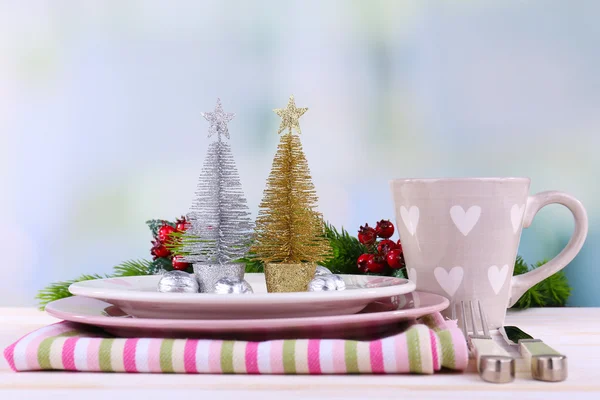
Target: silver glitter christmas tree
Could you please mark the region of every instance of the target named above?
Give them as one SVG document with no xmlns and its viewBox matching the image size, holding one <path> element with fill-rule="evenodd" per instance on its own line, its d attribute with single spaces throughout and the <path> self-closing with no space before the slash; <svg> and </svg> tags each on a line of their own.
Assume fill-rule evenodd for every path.
<svg viewBox="0 0 600 400">
<path fill-rule="evenodd" d="M 243 277 L 243 264 L 235 264 L 238 272 L 230 274 L 227 270 L 231 263 L 245 256 L 248 249 L 253 227 L 230 145 L 223 140 L 223 136 L 229 140 L 227 123 L 234 118 L 234 114 L 224 112 L 219 98 L 214 111 L 201 114 L 210 122 L 209 137 L 216 136 L 216 140 L 210 143 L 199 180 L 195 199 L 188 217 L 188 226 L 183 238 L 183 252 L 185 261 L 193 263 L 195 273 L 200 281 L 201 291 L 211 291 L 213 287 L 207 287 L 223 276 L 240 275 L 239 268 Z"/>
</svg>

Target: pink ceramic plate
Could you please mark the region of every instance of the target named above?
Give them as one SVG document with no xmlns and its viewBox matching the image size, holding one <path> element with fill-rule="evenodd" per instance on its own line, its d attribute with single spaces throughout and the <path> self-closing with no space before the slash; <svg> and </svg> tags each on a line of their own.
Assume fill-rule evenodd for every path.
<svg viewBox="0 0 600 400">
<path fill-rule="evenodd" d="M 401 326 L 400 322 L 410 320 L 431 313 L 444 310 L 449 304 L 448 300 L 441 296 L 424 292 L 413 292 L 372 303 L 359 314 L 321 317 L 296 318 L 220 320 L 183 320 L 134 318 L 124 313 L 117 307 L 100 300 L 76 296 L 58 300 L 47 305 L 46 311 L 55 317 L 70 321 L 102 327 L 109 333 L 123 337 L 198 337 L 228 339 L 260 340 L 278 338 L 352 338 L 361 339 L 395 333 Z"/>
<path fill-rule="evenodd" d="M 75 295 L 89 297 L 109 302 L 130 315 L 141 318 L 190 319 L 234 319 L 308 317 L 350 314 L 357 313 L 373 301 L 411 292 L 415 289 L 415 284 L 409 280 L 391 277 L 360 275 L 340 275 L 346 283 L 346 291 L 279 293 L 267 293 L 264 273 L 249 273 L 244 276 L 254 290 L 254 294 L 240 295 L 225 295 L 201 293 L 161 293 L 156 290 L 161 276 L 140 276 L 83 281 L 71 285 L 69 291 Z"/>
</svg>

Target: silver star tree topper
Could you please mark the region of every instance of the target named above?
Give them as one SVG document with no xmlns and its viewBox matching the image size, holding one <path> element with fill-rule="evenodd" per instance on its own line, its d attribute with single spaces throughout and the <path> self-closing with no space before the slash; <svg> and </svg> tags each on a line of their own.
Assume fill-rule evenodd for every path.
<svg viewBox="0 0 600 400">
<path fill-rule="evenodd" d="M 236 115 L 233 113 L 228 113 L 224 112 L 220 99 L 218 98 L 215 108 L 213 112 L 205 112 L 201 115 L 210 123 L 209 132 L 208 136 L 209 138 L 216 134 L 220 142 L 222 134 L 227 138 L 230 138 L 227 125 Z"/>
</svg>

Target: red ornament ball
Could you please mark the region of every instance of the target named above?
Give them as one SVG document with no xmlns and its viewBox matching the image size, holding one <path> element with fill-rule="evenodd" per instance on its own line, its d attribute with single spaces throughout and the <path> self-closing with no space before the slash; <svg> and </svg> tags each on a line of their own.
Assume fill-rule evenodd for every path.
<svg viewBox="0 0 600 400">
<path fill-rule="evenodd" d="M 387 239 L 380 241 L 377 247 L 379 253 L 383 255 L 387 255 L 389 251 L 395 249 L 397 246 L 395 242 L 391 240 Z"/>
<path fill-rule="evenodd" d="M 403 252 L 402 245 L 400 239 L 399 239 L 396 244 L 396 249 L 398 249 L 402 252 Z"/>
<path fill-rule="evenodd" d="M 161 243 L 167 243 L 171 240 L 170 235 L 177 230 L 173 227 L 169 225 L 165 224 L 159 229 L 158 234 L 158 238 Z"/>
<path fill-rule="evenodd" d="M 388 220 L 382 220 L 378 222 L 377 222 L 375 230 L 378 237 L 386 239 L 390 238 L 394 233 L 394 225 Z"/>
<path fill-rule="evenodd" d="M 179 219 L 177 219 L 176 224 L 176 230 L 180 232 L 185 232 L 187 229 L 188 225 L 188 221 L 187 221 L 185 216 L 183 216 Z"/>
<path fill-rule="evenodd" d="M 403 264 L 402 250 L 400 249 L 393 249 L 388 252 L 386 258 L 387 263 L 391 269 L 398 269 L 402 268 Z"/>
<path fill-rule="evenodd" d="M 153 246 L 151 249 L 151 254 L 156 258 L 158 258 L 167 257 L 171 255 L 170 251 L 159 241 L 152 241 Z"/>
<path fill-rule="evenodd" d="M 369 227 L 367 223 L 365 226 L 360 226 L 360 228 L 358 232 L 358 240 L 364 245 L 371 245 L 375 243 L 377 235 L 375 229 L 371 227 Z"/>
<path fill-rule="evenodd" d="M 386 265 L 385 258 L 377 255 L 367 261 L 367 272 L 377 273 L 381 273 L 382 272 L 386 269 Z"/>
<path fill-rule="evenodd" d="M 357 263 L 359 271 L 364 273 L 367 272 L 367 266 L 368 262 L 375 256 L 372 254 L 363 254 L 358 258 Z"/>
<path fill-rule="evenodd" d="M 185 262 L 182 260 L 182 256 L 176 255 L 178 256 L 174 256 L 172 260 L 172 265 L 175 270 L 184 270 L 188 268 L 189 267 L 189 263 Z"/>
</svg>

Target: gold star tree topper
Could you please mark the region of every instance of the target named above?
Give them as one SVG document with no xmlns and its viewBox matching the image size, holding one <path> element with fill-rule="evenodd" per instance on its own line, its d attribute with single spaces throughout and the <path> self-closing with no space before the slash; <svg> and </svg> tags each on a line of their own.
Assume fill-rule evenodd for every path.
<svg viewBox="0 0 600 400">
<path fill-rule="evenodd" d="M 299 135 L 301 131 L 298 119 L 309 109 L 307 108 L 297 108 L 295 104 L 294 96 L 292 95 L 289 99 L 287 107 L 284 109 L 274 109 L 274 112 L 282 118 L 278 133 L 279 134 L 287 129 L 291 134 L 293 129 L 295 129 Z"/>
</svg>

